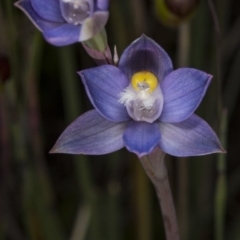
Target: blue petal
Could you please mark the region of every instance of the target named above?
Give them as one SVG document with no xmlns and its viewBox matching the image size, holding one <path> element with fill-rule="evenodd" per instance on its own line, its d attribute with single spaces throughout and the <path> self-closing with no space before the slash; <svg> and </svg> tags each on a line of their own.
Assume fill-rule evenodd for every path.
<svg viewBox="0 0 240 240">
<path fill-rule="evenodd" d="M 102 30 L 105 26 L 107 22 L 109 15 L 110 14 L 106 11 L 98 11 L 94 13 L 93 16 L 85 19 L 82 25 L 82 30 L 79 39 L 80 42 L 85 41 L 91 38 L 96 34 Z"/>
<path fill-rule="evenodd" d="M 83 154 L 98 155 L 110 153 L 118 150 L 124 147 L 124 143 L 122 137 L 124 131 L 127 125 L 126 121 L 122 123 L 117 123 L 111 122 L 105 119 L 95 110 L 90 110 L 92 111 L 87 112 L 81 116 L 76 119 L 73 123 L 69 125 L 61 135 L 53 148 L 50 152 L 53 153 Z"/>
<path fill-rule="evenodd" d="M 57 22 L 62 22 L 60 23 L 66 22 L 62 16 L 61 10 L 60 8 L 60 4 L 59 0 L 30 0 L 33 7 L 38 14 L 43 18 L 47 20 Z"/>
<path fill-rule="evenodd" d="M 61 24 L 59 23 L 48 21 L 39 16 L 39 15 L 33 8 L 31 4 L 30 0 L 21 0 L 15 3 L 16 8 L 17 7 L 23 11 L 29 18 L 36 27 L 41 31 L 42 31 L 58 27 Z"/>
<path fill-rule="evenodd" d="M 109 0 L 96 0 L 96 4 L 95 2 L 96 5 L 96 9 L 98 10 L 102 10 L 105 11 L 103 10 L 108 10 L 109 2 Z"/>
<path fill-rule="evenodd" d="M 160 144 L 160 148 L 165 152 L 171 155 L 181 157 L 203 155 L 220 152 L 224 152 L 219 141 L 217 136 L 208 124 L 202 119 L 194 114 L 186 120 L 182 122 L 178 123 L 166 123 L 160 122 L 159 127 L 161 135 Z"/>
<path fill-rule="evenodd" d="M 81 27 L 70 24 L 65 24 L 56 28 L 44 31 L 43 34 L 46 40 L 47 41 L 51 44 L 55 45 L 56 46 L 63 46 L 72 44 L 76 42 L 78 42 L 79 38 L 80 32 Z"/>
<path fill-rule="evenodd" d="M 161 85 L 164 101 L 163 110 L 159 120 L 166 122 L 180 122 L 186 119 L 193 114 L 193 113 L 199 105 L 202 100 L 211 81 L 212 76 L 204 72 L 195 69 L 187 68 L 181 68 L 172 72 L 166 77 Z"/>
<path fill-rule="evenodd" d="M 172 64 L 171 60 L 168 55 L 156 42 L 149 38 L 143 35 L 133 42 L 123 53 L 120 59 L 119 64 L 119 68 L 124 72 L 126 76 L 130 79 L 134 73 L 141 71 L 149 71 L 155 74 L 160 82 L 164 79 L 164 77 L 172 71 Z"/>
<path fill-rule="evenodd" d="M 85 86 L 88 95 L 92 103 L 97 110 L 106 118 L 111 121 L 118 122 L 129 120 L 129 117 L 126 109 L 123 104 L 119 103 L 119 96 L 122 91 L 129 85 L 129 83 L 124 74 L 117 67 L 110 65 L 103 65 L 101 66 L 81 71 L 79 73 Z"/>
<path fill-rule="evenodd" d="M 134 122 L 130 122 L 130 123 L 123 135 L 123 139 L 126 147 L 129 151 L 133 152 L 139 156 L 140 157 L 148 154 L 159 144 L 160 136 L 160 132 L 157 123 L 138 122 L 132 121 Z"/>
</svg>

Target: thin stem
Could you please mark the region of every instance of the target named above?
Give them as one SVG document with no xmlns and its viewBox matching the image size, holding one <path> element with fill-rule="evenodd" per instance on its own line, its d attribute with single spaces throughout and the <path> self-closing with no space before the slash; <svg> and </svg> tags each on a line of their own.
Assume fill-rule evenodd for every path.
<svg viewBox="0 0 240 240">
<path fill-rule="evenodd" d="M 214 6 L 212 0 L 208 0 L 208 2 L 211 13 L 213 20 L 215 34 L 216 48 L 216 61 L 217 79 L 217 105 L 218 119 L 221 119 L 222 108 L 221 87 L 222 78 L 221 67 L 220 68 L 221 62 L 220 43 L 221 36 L 220 27 L 216 11 Z M 219 129 L 219 124 L 218 127 Z"/>
<path fill-rule="evenodd" d="M 180 236 L 184 239 L 187 240 L 188 238 L 189 229 L 188 217 L 189 213 L 188 208 L 189 208 L 188 199 L 189 178 L 188 169 L 188 161 L 186 157 L 184 158 L 179 159 L 178 164 L 178 173 L 177 177 L 178 185 L 178 194 L 177 209 L 179 217 Z M 178 33 L 178 60 L 177 58 L 178 67 L 185 67 L 189 65 L 189 59 L 190 43 L 190 24 L 189 22 L 185 22 L 179 26 Z"/>
<path fill-rule="evenodd" d="M 215 192 L 215 240 L 224 240 L 225 220 L 225 216 L 227 191 L 226 170 L 226 156 L 219 153 L 217 161 L 217 180 Z M 225 145 L 227 133 L 227 111 L 222 110 L 222 101 L 221 86 L 222 82 L 221 63 L 220 42 L 221 38 L 221 34 L 219 22 L 217 14 L 212 0 L 208 0 L 210 10 L 212 15 L 214 26 L 215 35 L 216 43 L 216 58 L 217 80 L 217 86 L 218 118 L 219 119 L 218 126 L 218 130 L 220 137 L 221 142 Z"/>
<path fill-rule="evenodd" d="M 218 173 L 215 192 L 215 224 L 215 239 L 218 240 L 223 240 L 225 235 L 225 215 L 226 209 L 227 191 L 227 187 L 226 166 L 226 154 L 220 154 L 218 155 L 217 168 L 217 175 Z M 228 117 L 228 113 L 225 108 L 222 112 L 221 122 L 220 129 L 220 139 L 223 146 L 226 146 L 226 142 Z"/>
<path fill-rule="evenodd" d="M 88 54 L 95 62 L 98 65 L 112 64 L 112 56 L 111 51 L 108 44 L 107 34 L 105 28 L 102 30 L 92 38 L 86 41 L 82 42 L 82 45 Z"/>
<path fill-rule="evenodd" d="M 190 26 L 189 22 L 185 22 L 187 23 L 184 23 L 179 26 L 178 37 L 178 60 L 177 58 L 178 67 L 185 67 L 189 65 L 189 60 L 190 42 Z"/>
<path fill-rule="evenodd" d="M 151 203 L 150 190 L 150 184 L 144 171 L 139 164 L 139 161 L 134 161 L 133 169 L 134 175 L 134 184 L 136 191 L 134 192 L 135 200 L 136 213 L 137 217 L 136 219 L 137 231 L 136 230 L 138 240 L 152 239 L 151 220 L 152 216 L 151 215 L 151 206 L 150 201 Z M 136 160 L 138 160 L 137 158 L 136 156 Z"/>
<path fill-rule="evenodd" d="M 168 175 L 164 160 L 165 153 L 158 149 L 152 153 L 146 156 L 140 158 L 141 163 L 147 174 L 151 180 L 155 188 L 158 198 L 161 209 L 166 235 L 167 240 L 180 240 L 179 234 L 176 214 L 170 186 L 168 178 Z"/>
<path fill-rule="evenodd" d="M 74 224 L 72 235 L 70 239 L 71 240 L 82 240 L 86 239 L 87 232 L 89 224 L 90 219 L 91 211 L 89 207 L 84 205 L 85 206 L 81 206 L 78 211 L 76 220 Z"/>
</svg>

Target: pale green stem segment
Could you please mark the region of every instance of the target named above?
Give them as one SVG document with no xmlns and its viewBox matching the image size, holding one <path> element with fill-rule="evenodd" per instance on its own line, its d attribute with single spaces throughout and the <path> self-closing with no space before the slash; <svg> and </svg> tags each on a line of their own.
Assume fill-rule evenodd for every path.
<svg viewBox="0 0 240 240">
<path fill-rule="evenodd" d="M 112 56 L 111 51 L 108 45 L 107 36 L 105 29 L 103 29 L 92 38 L 86 41 L 82 42 L 82 44 L 84 48 L 90 57 L 95 61 L 97 65 L 112 64 Z"/>
<path fill-rule="evenodd" d="M 180 240 L 178 227 L 176 213 L 173 200 L 170 186 L 168 178 L 168 175 L 164 160 L 165 155 L 166 154 L 159 149 L 156 149 L 151 153 L 147 155 L 140 158 L 140 162 L 141 162 L 143 167 L 154 186 L 157 194 L 162 213 L 163 220 L 165 229 L 166 239 L 169 240 Z"/>
<path fill-rule="evenodd" d="M 100 32 L 95 35 L 90 39 L 86 41 L 82 42 L 83 44 L 92 49 L 100 52 L 105 52 L 105 50 L 108 44 L 107 38 L 107 34 L 105 28 L 100 31 Z"/>
</svg>

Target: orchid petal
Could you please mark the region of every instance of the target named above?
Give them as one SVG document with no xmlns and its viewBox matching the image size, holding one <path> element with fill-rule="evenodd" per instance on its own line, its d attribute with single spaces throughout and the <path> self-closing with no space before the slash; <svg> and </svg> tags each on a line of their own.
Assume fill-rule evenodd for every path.
<svg viewBox="0 0 240 240">
<path fill-rule="evenodd" d="M 53 148 L 50 152 L 53 153 L 83 154 L 98 155 L 110 153 L 118 150 L 124 147 L 124 143 L 122 137 L 124 131 L 127 125 L 127 122 L 117 123 L 111 122 L 105 119 L 95 110 L 90 110 L 92 111 L 87 112 L 81 116 L 76 119 L 73 123 L 69 125 L 61 135 Z"/>
<path fill-rule="evenodd" d="M 81 71 L 79 73 L 85 86 L 87 93 L 92 103 L 97 110 L 106 118 L 111 121 L 118 122 L 129 120 L 129 117 L 125 106 L 118 101 L 120 93 L 127 87 L 129 83 L 125 76 L 117 67 L 110 65 L 103 65 L 101 66 Z"/>
<path fill-rule="evenodd" d="M 58 27 L 61 24 L 59 23 L 48 21 L 40 16 L 39 15 L 33 8 L 31 3 L 30 0 L 22 0 L 15 3 L 16 8 L 17 7 L 24 12 L 36 27 L 41 31 L 43 31 Z"/>
<path fill-rule="evenodd" d="M 96 34 L 102 30 L 106 24 L 109 16 L 109 13 L 106 11 L 97 11 L 92 15 L 94 16 L 85 19 L 82 25 L 82 29 L 79 39 L 80 42 L 85 41 L 91 38 Z"/>
<path fill-rule="evenodd" d="M 50 21 L 59 22 L 64 23 L 65 21 L 62 15 L 60 7 L 60 1 L 58 0 L 31 0 L 31 3 L 36 12 L 43 18 Z"/>
<path fill-rule="evenodd" d="M 160 136 L 160 132 L 157 123 L 137 122 L 132 122 L 131 121 L 123 135 L 123 139 L 126 147 L 129 151 L 133 152 L 139 156 L 140 157 L 149 153 L 159 144 Z"/>
<path fill-rule="evenodd" d="M 196 69 L 186 68 L 181 68 L 172 72 L 166 77 L 161 85 L 162 90 L 164 98 L 163 110 L 160 117 L 160 121 L 169 122 L 180 122 L 186 119 L 193 114 L 193 113 L 199 105 L 203 98 L 210 83 L 212 76 L 206 73 Z"/>
<path fill-rule="evenodd" d="M 105 9 L 105 12 L 108 8 L 109 4 L 109 0 L 96 0 L 96 9 L 104 11 Z"/>
<path fill-rule="evenodd" d="M 119 67 L 125 74 L 130 80 L 133 74 L 140 71 L 149 71 L 156 75 L 160 83 L 164 78 L 164 77 L 172 71 L 172 64 L 171 60 L 168 55 L 156 42 L 149 38 L 143 35 L 133 42 L 123 53 L 120 59 L 119 63 Z"/>
<path fill-rule="evenodd" d="M 71 24 L 65 24 L 56 28 L 44 31 L 43 34 L 46 40 L 47 41 L 51 44 L 55 45 L 56 46 L 62 46 L 69 45 L 73 43 L 78 42 L 79 37 L 81 28 L 80 26 L 76 26 Z"/>
<path fill-rule="evenodd" d="M 210 126 L 202 119 L 194 114 L 186 120 L 182 122 L 178 123 L 168 123 L 160 122 L 159 127 L 161 135 L 160 143 L 159 145 L 162 150 L 167 153 L 174 156 L 181 157 L 193 156 L 210 154 L 211 153 L 224 152 L 219 141 L 217 136 Z"/>
</svg>

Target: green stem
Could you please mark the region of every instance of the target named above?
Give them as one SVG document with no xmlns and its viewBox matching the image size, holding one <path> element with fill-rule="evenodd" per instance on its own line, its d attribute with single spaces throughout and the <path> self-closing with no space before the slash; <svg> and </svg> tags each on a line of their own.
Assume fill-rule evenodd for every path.
<svg viewBox="0 0 240 240">
<path fill-rule="evenodd" d="M 210 155 L 196 158 L 189 162 L 189 169 L 190 167 L 189 176 L 189 193 L 191 193 L 191 200 L 192 204 L 188 206 L 190 210 L 189 212 L 191 221 L 191 228 L 189 228 L 190 234 L 189 239 L 201 240 L 205 238 L 205 233 L 210 228 L 212 221 L 212 203 L 211 205 L 212 197 L 212 177 L 214 169 L 214 161 L 217 155 Z M 213 43 L 213 33 L 211 16 L 209 13 L 209 7 L 207 1 L 200 1 L 198 9 L 195 14 L 191 23 L 190 66 L 207 72 L 211 71 L 212 59 L 211 48 L 205 47 Z M 215 122 L 217 118 L 213 116 L 217 115 L 216 101 L 212 100 L 217 98 L 216 96 L 216 81 L 213 80 L 201 104 L 200 108 L 198 108 L 197 113 L 207 121 L 212 127 L 216 126 Z M 199 206 L 203 206 L 200 209 Z"/>
<path fill-rule="evenodd" d="M 222 80 L 221 61 L 220 44 L 221 36 L 220 27 L 216 11 L 213 3 L 212 0 L 208 0 L 209 6 L 211 13 L 213 21 L 214 29 L 215 33 L 216 51 L 216 66 L 217 80 L 216 84 L 217 92 L 217 107 L 218 119 L 221 119 L 222 107 L 222 96 L 221 92 L 222 84 Z M 219 124 L 218 122 L 218 126 L 219 128 Z"/>
<path fill-rule="evenodd" d="M 136 203 L 137 217 L 136 221 L 137 225 L 137 239 L 139 240 L 152 239 L 151 220 L 152 216 L 151 211 L 151 199 L 150 194 L 151 196 L 150 187 L 149 180 L 148 180 L 146 175 L 143 170 L 139 164 L 139 159 L 138 161 L 137 156 L 134 162 L 134 168 L 135 184 L 136 192 L 134 196 Z"/>
<path fill-rule="evenodd" d="M 226 172 L 226 155 L 222 154 L 219 154 L 217 160 L 217 180 L 215 192 L 215 240 L 223 240 L 225 232 L 225 216 L 227 191 Z M 220 26 L 216 10 L 212 0 L 208 0 L 209 6 L 213 20 L 214 29 L 215 33 L 216 47 L 216 61 L 217 83 L 217 102 L 218 120 L 219 118 L 218 126 L 218 130 L 220 137 L 221 142 L 224 146 L 226 145 L 227 131 L 227 111 L 222 110 L 222 79 L 221 62 L 220 43 L 221 37 Z"/>
<path fill-rule="evenodd" d="M 87 231 L 89 223 L 91 212 L 89 207 L 87 206 L 81 206 L 78 211 L 76 220 L 74 225 L 72 234 L 70 240 L 82 240 L 86 239 Z"/>
<path fill-rule="evenodd" d="M 227 187 L 226 166 L 226 154 L 218 154 L 217 167 L 217 180 L 215 192 L 215 210 L 214 208 L 215 216 L 215 239 L 218 240 L 224 240 L 225 238 L 225 215 L 226 209 L 227 191 Z M 224 147 L 225 145 L 226 147 L 227 131 L 227 122 L 228 115 L 226 110 L 225 109 L 222 113 L 220 129 L 220 140 Z"/>
<path fill-rule="evenodd" d="M 82 44 L 83 44 L 90 48 L 100 52 L 104 53 L 108 44 L 107 45 L 108 39 L 107 41 L 107 36 L 105 28 L 103 29 L 92 38 L 86 41 L 82 42 Z"/>
<path fill-rule="evenodd" d="M 165 153 L 158 149 L 148 155 L 141 157 L 140 160 L 145 171 L 152 182 L 155 188 L 161 208 L 164 225 L 165 229 L 166 239 L 169 240 L 180 240 L 179 234 L 176 214 L 173 200 L 170 186 L 168 178 L 168 175 L 164 160 Z"/>
<path fill-rule="evenodd" d="M 186 158 L 182 158 L 178 160 L 178 204 L 177 211 L 178 209 L 179 220 L 180 232 L 181 238 L 187 240 L 189 231 L 188 228 L 189 221 L 188 216 L 189 212 L 188 207 L 189 206 L 188 201 L 189 176 L 188 171 L 188 159 Z M 184 23 L 179 26 L 178 39 L 178 67 L 185 67 L 189 65 L 189 61 L 190 39 L 190 26 L 189 22 L 185 22 L 187 23 Z"/>
</svg>

